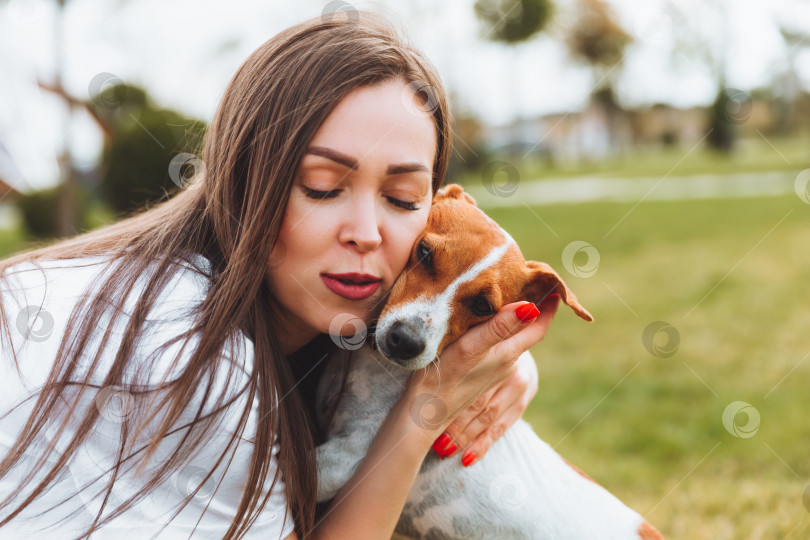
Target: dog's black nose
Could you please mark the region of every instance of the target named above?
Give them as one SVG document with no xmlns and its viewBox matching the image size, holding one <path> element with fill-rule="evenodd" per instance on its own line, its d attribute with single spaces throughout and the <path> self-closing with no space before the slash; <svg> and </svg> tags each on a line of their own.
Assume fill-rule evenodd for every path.
<svg viewBox="0 0 810 540">
<path fill-rule="evenodd" d="M 386 348 L 388 353 L 393 359 L 400 360 L 408 360 L 417 356 L 425 349 L 425 342 L 412 332 L 406 325 L 399 321 L 393 324 L 386 337 Z"/>
</svg>

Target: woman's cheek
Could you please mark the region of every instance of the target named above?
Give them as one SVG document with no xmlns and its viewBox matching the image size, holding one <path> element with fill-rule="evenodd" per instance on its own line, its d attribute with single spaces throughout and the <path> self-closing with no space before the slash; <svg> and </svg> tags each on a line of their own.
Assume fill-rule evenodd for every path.
<svg viewBox="0 0 810 540">
<path fill-rule="evenodd" d="M 397 234 L 393 243 L 396 251 L 395 255 L 396 265 L 395 271 L 397 275 L 404 270 L 408 262 L 414 244 L 423 231 L 427 223 L 427 212 L 423 209 L 417 210 L 406 223 L 402 223 L 397 229 Z"/>
</svg>

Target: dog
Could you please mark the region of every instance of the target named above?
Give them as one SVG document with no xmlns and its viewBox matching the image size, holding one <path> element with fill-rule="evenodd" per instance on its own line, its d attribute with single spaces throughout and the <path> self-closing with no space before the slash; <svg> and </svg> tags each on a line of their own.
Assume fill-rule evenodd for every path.
<svg viewBox="0 0 810 540">
<path fill-rule="evenodd" d="M 396 280 L 374 330 L 374 344 L 367 341 L 349 357 L 333 354 L 318 386 L 315 411 L 328 440 L 317 448 L 318 502 L 331 500 L 355 472 L 411 374 L 438 359 L 443 349 L 472 326 L 491 318 L 502 305 L 521 300 L 539 301 L 555 292 L 581 319 L 593 320 L 556 272 L 546 263 L 525 260 L 511 236 L 479 209 L 474 199 L 454 183 L 436 193 L 425 231 L 415 245 L 405 272 Z M 634 511 L 565 460 L 535 434 L 527 422 L 518 419 L 473 467 L 466 468 L 457 460 L 443 460 L 431 451 L 423 462 L 395 529 L 399 538 L 420 539 L 585 540 L 664 540 L 659 532 Z M 348 369 L 345 390 L 340 392 L 344 369 Z M 414 420 L 431 422 L 430 413 Z"/>
</svg>

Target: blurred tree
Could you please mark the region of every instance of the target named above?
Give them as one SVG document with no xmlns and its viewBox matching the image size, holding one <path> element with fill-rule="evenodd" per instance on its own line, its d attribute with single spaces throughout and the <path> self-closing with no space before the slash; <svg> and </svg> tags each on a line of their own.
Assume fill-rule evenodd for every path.
<svg viewBox="0 0 810 540">
<path fill-rule="evenodd" d="M 591 92 L 593 102 L 604 114 L 606 129 L 609 135 L 609 145 L 614 152 L 619 140 L 618 133 L 619 121 L 622 111 L 617 102 L 614 89 L 625 54 L 626 47 L 634 40 L 615 20 L 608 4 L 603 0 L 578 0 L 575 4 L 574 18 L 566 33 L 565 42 L 574 59 L 589 66 L 593 70 L 595 82 Z"/>
<path fill-rule="evenodd" d="M 60 221 L 59 206 L 61 204 L 62 184 L 49 188 L 21 193 L 16 200 L 16 204 L 22 215 L 23 224 L 28 236 L 33 239 L 52 239 L 64 235 L 60 229 Z M 89 196 L 81 186 L 77 186 L 73 201 L 74 206 L 73 210 L 77 218 L 77 227 L 83 230 L 88 229 L 90 224 L 87 211 Z"/>
<path fill-rule="evenodd" d="M 482 37 L 491 41 L 511 46 L 512 52 L 512 67 L 510 75 L 511 80 L 506 81 L 507 91 L 511 93 L 515 119 L 520 116 L 520 77 L 521 71 L 518 65 L 518 45 L 529 40 L 545 28 L 552 18 L 554 9 L 551 0 L 475 0 L 474 11 L 482 25 Z"/>
<path fill-rule="evenodd" d="M 101 195 L 115 210 L 123 215 L 159 199 L 178 188 L 187 178 L 170 178 L 169 165 L 173 158 L 182 153 L 198 154 L 206 126 L 203 121 L 191 120 L 172 110 L 162 109 L 153 106 L 142 89 L 130 85 L 120 84 L 107 89 L 100 97 L 103 101 L 107 93 L 125 96 L 120 105 L 108 111 L 113 134 L 104 148 L 101 161 Z"/>
<path fill-rule="evenodd" d="M 672 14 L 673 26 L 677 25 L 679 32 L 673 32 L 672 55 L 687 59 L 692 65 L 696 62 L 705 66 L 714 78 L 716 91 L 713 105 L 706 110 L 708 116 L 706 141 L 710 148 L 729 154 L 734 150 L 739 127 L 748 117 L 740 114 L 740 109 L 747 110 L 751 99 L 743 92 L 727 87 L 729 59 L 733 53 L 728 8 L 726 0 L 705 0 L 692 6 L 686 7 L 672 0 L 668 0 L 666 4 L 667 10 Z"/>
<path fill-rule="evenodd" d="M 798 70 L 798 56 L 810 46 L 810 33 L 784 24 L 780 27 L 780 33 L 787 48 L 785 68 L 777 77 L 774 83 L 776 112 L 775 131 L 782 133 L 793 133 L 803 125 L 807 125 L 807 118 L 800 119 L 799 110 L 799 102 L 802 95 L 802 86 Z"/>
<path fill-rule="evenodd" d="M 73 108 L 69 102 L 63 121 L 61 147 L 57 157 L 57 161 L 60 177 L 58 182 L 57 203 L 54 213 L 57 219 L 57 227 L 58 236 L 68 236 L 76 233 L 78 226 L 78 189 L 74 180 L 72 157 L 70 153 L 70 126 Z M 53 42 L 55 63 L 54 78 L 54 84 L 61 87 L 64 68 L 64 58 L 66 41 L 64 36 L 65 30 L 65 19 L 64 15 L 66 0 L 56 0 L 57 14 L 54 20 L 54 38 Z"/>
<path fill-rule="evenodd" d="M 479 118 L 469 111 L 462 111 L 454 115 L 453 132 L 453 150 L 448 169 L 446 183 L 464 183 L 465 173 L 480 171 L 491 157 L 484 145 L 482 136 L 484 132 L 484 127 Z"/>
<path fill-rule="evenodd" d="M 484 23 L 487 29 L 484 35 L 488 40 L 510 44 L 515 44 L 528 40 L 543 29 L 551 18 L 553 7 L 550 0 L 476 0 L 474 10 L 479 19 Z"/>
<path fill-rule="evenodd" d="M 735 122 L 731 119 L 734 112 L 743 110 L 745 101 L 751 102 L 746 94 L 733 89 L 720 88 L 712 105 L 708 110 L 709 118 L 709 130 L 706 137 L 707 143 L 714 149 L 727 154 L 733 152 L 737 136 L 737 125 L 743 122 Z"/>
<path fill-rule="evenodd" d="M 578 0 L 576 4 L 577 18 L 567 37 L 566 41 L 569 48 L 575 56 L 592 66 L 606 70 L 611 70 L 623 60 L 625 48 L 634 40 L 614 19 L 609 6 L 604 0 Z"/>
<path fill-rule="evenodd" d="M 125 83 L 112 74 L 100 73 L 91 83 L 91 98 L 88 102 L 71 96 L 63 89 L 40 83 L 42 88 L 55 92 L 74 105 L 84 107 L 100 127 L 105 136 L 100 165 L 100 196 L 120 215 L 129 213 L 145 205 L 158 200 L 182 185 L 188 178 L 170 178 L 169 163 L 181 153 L 195 154 L 199 152 L 206 126 L 204 122 L 188 118 L 173 110 L 162 109 L 153 105 L 144 89 Z M 180 171 L 186 174 L 188 168 Z"/>
</svg>

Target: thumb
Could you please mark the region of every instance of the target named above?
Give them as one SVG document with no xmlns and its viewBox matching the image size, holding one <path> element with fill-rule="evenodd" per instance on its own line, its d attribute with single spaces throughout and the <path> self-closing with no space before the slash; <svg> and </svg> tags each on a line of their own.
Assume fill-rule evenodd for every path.
<svg viewBox="0 0 810 540">
<path fill-rule="evenodd" d="M 477 325 L 469 330 L 464 338 L 470 339 L 472 343 L 468 348 L 469 352 L 482 354 L 495 345 L 510 338 L 527 326 L 541 313 L 533 303 L 524 301 L 505 305 L 498 311 L 496 315 L 483 324 Z"/>
</svg>

